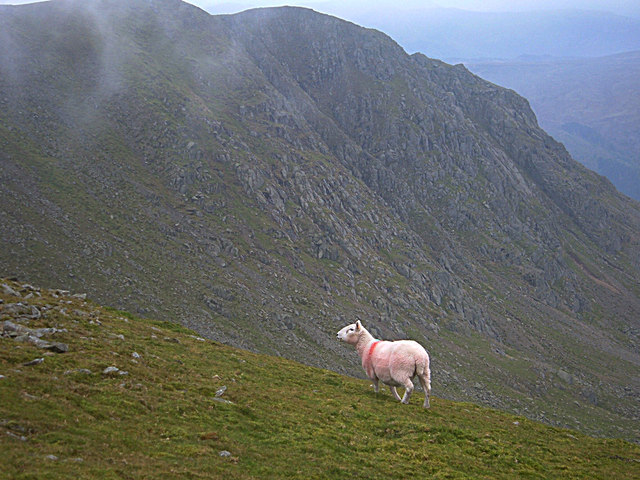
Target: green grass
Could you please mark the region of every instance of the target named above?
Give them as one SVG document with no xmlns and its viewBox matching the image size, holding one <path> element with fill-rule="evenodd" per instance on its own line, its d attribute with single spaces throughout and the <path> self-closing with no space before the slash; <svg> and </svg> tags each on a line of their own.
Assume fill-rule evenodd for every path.
<svg viewBox="0 0 640 480">
<path fill-rule="evenodd" d="M 192 332 L 178 325 L 147 320 L 70 297 L 55 298 L 46 290 L 41 295 L 22 301 L 41 306 L 47 304 L 52 307 L 44 318 L 27 322 L 30 327 L 51 326 L 68 329 L 56 335 L 56 340 L 70 344 L 68 354 L 48 354 L 28 344 L 0 337 L 0 408 L 0 450 L 4 459 L 0 478 L 24 479 L 71 478 L 409 478 L 414 476 L 433 478 L 638 478 L 640 474 L 640 446 L 620 440 L 595 439 L 569 430 L 555 428 L 474 405 L 433 398 L 431 410 L 423 410 L 419 391 L 408 406 L 395 402 L 387 391 L 376 396 L 367 382 L 275 357 L 254 354 L 197 338 Z M 112 364 L 129 374 L 105 377 L 101 371 Z M 223 385 L 228 388 L 221 398 L 232 403 L 215 401 L 216 391 Z M 22 366 L 38 356 L 46 359 L 38 366 Z M 20 299 L 1 294 L 5 305 Z M 437 371 L 433 387 L 437 391 Z M 0 313 L 3 321 L 11 316 Z M 90 369 L 91 375 L 77 369 Z"/>
</svg>

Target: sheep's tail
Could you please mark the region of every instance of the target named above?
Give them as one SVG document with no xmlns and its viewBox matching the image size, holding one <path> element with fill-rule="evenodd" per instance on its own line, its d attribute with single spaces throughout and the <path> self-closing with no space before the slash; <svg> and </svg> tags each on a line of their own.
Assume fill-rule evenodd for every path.
<svg viewBox="0 0 640 480">
<path fill-rule="evenodd" d="M 426 356 L 422 356 L 416 359 L 415 370 L 415 374 L 417 374 L 420 379 L 425 378 L 426 380 L 426 388 L 431 389 L 431 383 L 430 360 L 428 354 Z M 422 386 L 425 387 L 425 385 Z"/>
</svg>

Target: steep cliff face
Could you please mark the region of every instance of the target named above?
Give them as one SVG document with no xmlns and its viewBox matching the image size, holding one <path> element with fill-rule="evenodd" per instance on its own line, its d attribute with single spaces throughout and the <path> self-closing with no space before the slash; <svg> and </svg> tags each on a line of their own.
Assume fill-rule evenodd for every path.
<svg viewBox="0 0 640 480">
<path fill-rule="evenodd" d="M 474 276 L 466 265 L 479 259 L 521 269 L 524 281 L 533 286 L 542 301 L 555 307 L 563 305 L 575 313 L 589 308 L 588 296 L 576 271 L 568 264 L 577 254 L 570 241 L 594 243 L 597 250 L 611 254 L 624 253 L 631 264 L 631 284 L 637 264 L 638 205 L 621 197 L 608 182 L 575 163 L 563 148 L 538 128 L 536 120 L 524 99 L 472 76 L 463 66 L 451 67 L 418 54 L 409 56 L 384 35 L 329 18 L 317 23 L 313 12 L 285 9 L 280 11 L 256 10 L 226 19 L 270 81 L 287 100 L 310 98 L 312 105 L 299 112 L 315 129 L 333 156 L 357 178 L 385 201 L 396 215 L 420 237 L 420 249 L 440 267 L 455 265 L 456 274 Z M 565 284 L 560 289 L 550 287 L 561 281 Z M 626 300 L 634 304 L 634 292 Z"/>
<path fill-rule="evenodd" d="M 637 418 L 640 311 L 640 209 L 606 181 L 575 163 L 563 148 L 541 130 L 525 99 L 477 78 L 464 68 L 406 53 L 386 35 L 300 8 L 263 9 L 216 18 L 180 1 L 123 1 L 63 2 L 1 8 L 0 97 L 2 273 L 87 292 L 104 303 L 185 324 L 210 337 L 250 349 L 284 355 L 312 364 L 360 375 L 357 361 L 333 339 L 339 327 L 359 317 L 377 337 L 412 337 L 426 344 L 434 358 L 434 392 L 516 410 L 552 423 L 578 425 L 598 433 L 638 435 L 629 419 Z"/>
</svg>

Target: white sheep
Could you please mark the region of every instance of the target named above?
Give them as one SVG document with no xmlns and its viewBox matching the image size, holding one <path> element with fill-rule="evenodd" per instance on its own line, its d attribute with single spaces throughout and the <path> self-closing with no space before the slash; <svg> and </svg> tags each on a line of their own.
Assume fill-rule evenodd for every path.
<svg viewBox="0 0 640 480">
<path fill-rule="evenodd" d="M 356 323 L 346 326 L 337 333 L 338 339 L 354 346 L 361 358 L 363 368 L 368 376 L 373 382 L 375 392 L 379 392 L 378 380 L 388 385 L 395 398 L 406 405 L 414 389 L 413 378 L 416 374 L 425 393 L 424 409 L 430 407 L 429 399 L 431 390 L 430 379 L 429 356 L 425 349 L 418 343 L 412 340 L 386 341 L 377 340 L 357 321 Z M 396 390 L 398 386 L 405 387 L 405 392 L 402 400 Z"/>
</svg>

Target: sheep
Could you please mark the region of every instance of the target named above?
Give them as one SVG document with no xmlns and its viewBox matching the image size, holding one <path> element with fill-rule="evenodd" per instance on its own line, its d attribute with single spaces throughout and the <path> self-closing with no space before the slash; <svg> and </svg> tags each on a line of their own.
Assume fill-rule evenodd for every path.
<svg viewBox="0 0 640 480">
<path fill-rule="evenodd" d="M 429 398 L 431 390 L 430 379 L 429 356 L 425 349 L 418 343 L 411 340 L 385 341 L 377 340 L 357 321 L 357 323 L 346 326 L 337 333 L 338 340 L 343 341 L 354 346 L 361 358 L 363 368 L 368 376 L 373 382 L 375 393 L 379 392 L 378 380 L 389 386 L 392 393 L 397 400 L 407 405 L 414 388 L 413 378 L 416 374 L 425 393 L 424 408 L 430 408 Z M 398 386 L 405 387 L 405 394 L 401 399 L 396 390 Z"/>
</svg>

